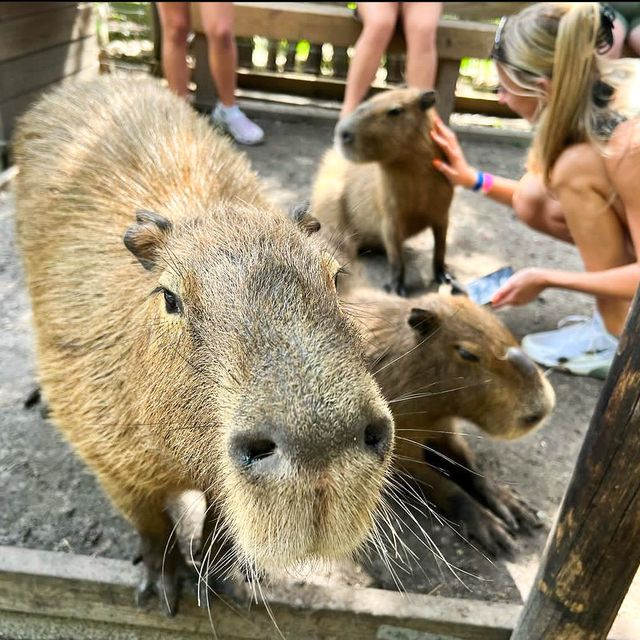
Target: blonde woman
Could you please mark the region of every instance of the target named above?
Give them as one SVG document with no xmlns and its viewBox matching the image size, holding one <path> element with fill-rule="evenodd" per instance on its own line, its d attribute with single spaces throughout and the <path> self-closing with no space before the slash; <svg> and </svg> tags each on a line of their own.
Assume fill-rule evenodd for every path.
<svg viewBox="0 0 640 640">
<path fill-rule="evenodd" d="M 514 274 L 492 299 L 493 307 L 528 304 L 549 287 L 578 291 L 595 296 L 596 306 L 595 316 L 553 330 L 524 337 L 523 349 L 538 362 L 547 366 L 560 366 L 576 374 L 603 377 L 608 370 L 634 294 L 640 279 L 640 62 L 633 60 L 606 61 L 601 55 L 612 43 L 613 11 L 598 3 L 539 3 L 503 21 L 497 31 L 492 57 L 496 61 L 501 84 L 500 100 L 536 126 L 526 175 L 517 182 L 478 171 L 467 163 L 454 134 L 440 122 L 431 133 L 449 161 L 434 163 L 452 183 L 482 191 L 493 200 L 513 206 L 520 219 L 536 230 L 576 245 L 584 263 L 585 273 L 543 268 L 526 268 Z"/>
</svg>

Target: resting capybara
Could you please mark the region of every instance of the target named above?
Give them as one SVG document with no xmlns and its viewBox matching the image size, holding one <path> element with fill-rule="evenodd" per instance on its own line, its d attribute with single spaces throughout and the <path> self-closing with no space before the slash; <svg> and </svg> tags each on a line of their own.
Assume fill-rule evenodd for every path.
<svg viewBox="0 0 640 640">
<path fill-rule="evenodd" d="M 435 279 L 440 283 L 452 281 L 445 267 L 446 238 L 453 188 L 443 175 L 433 167 L 432 161 L 442 155 L 429 134 L 432 124 L 435 92 L 412 89 L 396 89 L 379 94 L 362 104 L 351 114 L 338 123 L 335 133 L 335 148 L 328 151 L 323 158 L 313 186 L 311 212 L 322 224 L 324 231 L 342 239 L 342 253 L 355 255 L 358 249 L 384 247 L 390 265 L 391 277 L 389 288 L 398 293 L 405 293 L 402 247 L 405 240 L 430 226 L 434 236 L 433 270 Z"/>
<path fill-rule="evenodd" d="M 513 335 L 493 313 L 464 296 L 450 296 L 432 293 L 408 299 L 363 287 L 341 291 L 344 308 L 364 329 L 367 337 L 369 365 L 392 409 L 396 428 L 395 458 L 398 467 L 409 472 L 422 482 L 424 492 L 446 517 L 462 525 L 466 533 L 476 538 L 493 554 L 512 550 L 512 532 L 535 525 L 537 520 L 533 513 L 517 496 L 478 472 L 471 449 L 456 430 L 456 418 L 462 418 L 474 423 L 493 438 L 515 439 L 540 426 L 554 407 L 555 397 L 552 387 L 539 369 L 518 347 Z"/>
<path fill-rule="evenodd" d="M 267 201 L 247 160 L 182 101 L 152 80 L 104 79 L 51 92 L 20 123 L 14 149 L 20 172 L 17 181 L 17 230 L 32 301 L 40 381 L 53 420 L 96 474 L 109 497 L 139 531 L 146 576 L 138 592 L 143 598 L 156 588 L 162 589 L 170 613 L 175 609 L 175 577 L 180 558 L 170 541 L 171 524 L 165 506 L 184 491 L 199 490 L 207 495 L 217 545 L 222 535 L 235 551 L 237 564 L 247 573 L 291 566 L 310 559 L 350 554 L 369 534 L 389 464 L 393 433 L 391 414 L 365 364 L 361 335 L 339 306 L 334 283 L 337 263 L 301 228 Z"/>
</svg>

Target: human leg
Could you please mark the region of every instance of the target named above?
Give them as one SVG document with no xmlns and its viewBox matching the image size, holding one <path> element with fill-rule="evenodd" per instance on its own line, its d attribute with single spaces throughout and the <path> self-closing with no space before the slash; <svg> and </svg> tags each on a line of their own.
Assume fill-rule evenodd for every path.
<svg viewBox="0 0 640 640">
<path fill-rule="evenodd" d="M 627 36 L 627 43 L 637 56 L 640 56 L 640 17 L 638 20 L 631 24 L 636 26 L 632 26 Z"/>
<path fill-rule="evenodd" d="M 203 28 L 207 41 L 209 63 L 220 101 L 224 106 L 233 106 L 235 102 L 237 56 L 237 49 L 234 37 L 234 14 L 233 3 L 227 2 L 217 2 L 213 3 L 201 2 L 199 4 Z"/>
<path fill-rule="evenodd" d="M 602 271 L 626 265 L 635 260 L 629 248 L 628 234 L 619 216 L 612 206 L 611 189 L 600 153 L 589 143 L 572 146 L 564 152 L 555 166 L 552 178 L 552 187 L 558 198 L 569 231 L 581 255 L 586 271 Z M 526 336 L 522 342 L 523 350 L 536 361 L 546 366 L 559 366 L 577 374 L 604 378 L 617 349 L 617 337 L 622 332 L 631 300 L 596 295 L 597 312 L 593 318 L 577 317 L 565 318 L 559 329 Z"/>
<path fill-rule="evenodd" d="M 344 101 L 340 116 L 341 118 L 352 112 L 364 97 L 370 85 L 374 78 L 382 57 L 393 34 L 397 20 L 399 7 L 397 2 L 360 2 L 358 6 L 358 12 L 363 24 L 362 31 L 355 46 L 355 53 L 351 60 L 347 77 Z"/>
<path fill-rule="evenodd" d="M 580 253 L 586 271 L 602 271 L 630 264 L 637 259 L 631 254 L 628 232 L 612 205 L 612 192 L 600 152 L 587 142 L 569 147 L 557 162 L 553 175 L 553 188 L 557 193 L 571 235 Z M 631 301 L 612 297 L 597 296 L 596 303 L 607 330 L 615 336 L 622 332 Z"/>
<path fill-rule="evenodd" d="M 606 58 L 617 59 L 621 57 L 629 27 L 628 22 L 620 13 L 616 12 L 616 15 L 613 26 L 613 43 L 610 49 L 604 54 Z"/>
<path fill-rule="evenodd" d="M 551 197 L 544 185 L 540 176 L 532 173 L 527 173 L 519 182 L 517 189 L 513 197 L 513 207 L 519 219 L 532 229 L 566 242 L 572 243 L 573 241 L 559 201 Z"/>
<path fill-rule="evenodd" d="M 437 66 L 436 36 L 438 21 L 442 11 L 442 2 L 404 2 L 401 9 L 404 33 L 407 44 L 406 73 L 406 79 L 409 86 L 422 89 L 432 89 L 435 85 Z"/>
<path fill-rule="evenodd" d="M 235 95 L 236 83 L 237 49 L 234 34 L 234 12 L 233 3 L 225 2 L 199 3 L 203 27 L 207 41 L 209 65 L 218 94 L 219 101 L 212 115 L 215 124 L 226 131 L 239 143 L 252 145 L 262 142 L 264 133 L 262 129 L 248 118 L 237 106 Z"/>
<path fill-rule="evenodd" d="M 179 96 L 183 98 L 187 96 L 188 72 L 186 60 L 187 50 L 187 39 L 190 27 L 189 2 L 158 2 L 157 6 L 162 30 L 162 62 L 164 74 L 168 82 L 169 88 Z"/>
</svg>

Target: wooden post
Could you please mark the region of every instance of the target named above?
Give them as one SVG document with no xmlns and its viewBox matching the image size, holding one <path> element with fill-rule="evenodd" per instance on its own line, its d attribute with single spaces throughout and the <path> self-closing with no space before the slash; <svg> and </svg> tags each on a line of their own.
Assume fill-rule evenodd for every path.
<svg viewBox="0 0 640 640">
<path fill-rule="evenodd" d="M 438 101 L 436 106 L 438 113 L 444 122 L 448 123 L 450 115 L 453 110 L 455 99 L 455 87 L 458 80 L 460 60 L 440 60 L 438 64 L 438 68 L 436 84 L 436 88 L 438 95 Z"/>
<path fill-rule="evenodd" d="M 322 50 L 322 46 L 317 44 L 312 43 L 310 46 L 309 54 L 304 67 L 304 72 L 319 76 L 321 75 Z"/>
<path fill-rule="evenodd" d="M 640 563 L 640 342 L 640 296 L 637 292 L 618 350 L 596 407 L 568 488 L 565 494 L 557 522 L 549 537 L 535 583 L 510 640 L 601 640 L 606 638 Z"/>
</svg>

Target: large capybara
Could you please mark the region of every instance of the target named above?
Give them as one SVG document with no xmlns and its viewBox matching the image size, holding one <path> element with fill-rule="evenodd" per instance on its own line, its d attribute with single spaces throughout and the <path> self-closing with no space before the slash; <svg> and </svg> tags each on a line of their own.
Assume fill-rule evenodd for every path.
<svg viewBox="0 0 640 640">
<path fill-rule="evenodd" d="M 139 531 L 146 574 L 138 592 L 142 598 L 161 588 L 170 613 L 176 608 L 175 578 L 180 559 L 169 540 L 172 526 L 165 507 L 188 489 L 206 493 L 217 537 L 207 541 L 214 546 L 222 535 L 232 547 L 238 566 L 248 574 L 351 553 L 369 536 L 392 453 L 393 425 L 390 412 L 365 364 L 362 340 L 356 326 L 341 310 L 335 288 L 336 263 L 307 232 L 268 202 L 246 159 L 189 107 L 155 81 L 105 78 L 77 86 L 58 88 L 41 100 L 20 122 L 14 149 L 20 172 L 17 181 L 17 230 L 33 307 L 40 381 L 54 422 L 97 475 L 109 497 Z"/>
<path fill-rule="evenodd" d="M 466 534 L 475 537 L 494 555 L 513 550 L 513 533 L 537 525 L 537 518 L 518 496 L 478 472 L 471 449 L 456 429 L 456 419 L 462 418 L 475 424 L 492 437 L 511 440 L 520 437 L 542 425 L 556 403 L 553 388 L 537 366 L 520 350 L 513 336 L 496 315 L 465 297 L 431 293 L 407 299 L 365 287 L 341 290 L 345 310 L 361 324 L 367 336 L 369 365 L 392 409 L 396 428 L 395 458 L 398 468 L 418 478 L 427 497 L 443 514 L 462 526 Z"/>
<path fill-rule="evenodd" d="M 430 136 L 436 92 L 413 89 L 396 89 L 379 94 L 362 104 L 351 114 L 338 123 L 335 133 L 335 148 L 328 151 L 323 158 L 313 186 L 311 212 L 321 223 L 325 233 L 341 240 L 341 251 L 347 256 L 356 254 L 358 249 L 383 247 L 386 251 L 391 273 L 390 289 L 405 294 L 405 274 L 402 247 L 405 240 L 430 226 L 434 236 L 433 270 L 435 279 L 440 283 L 453 281 L 445 266 L 446 238 L 453 187 L 442 174 L 433 167 L 432 161 L 442 155 Z"/>
</svg>

